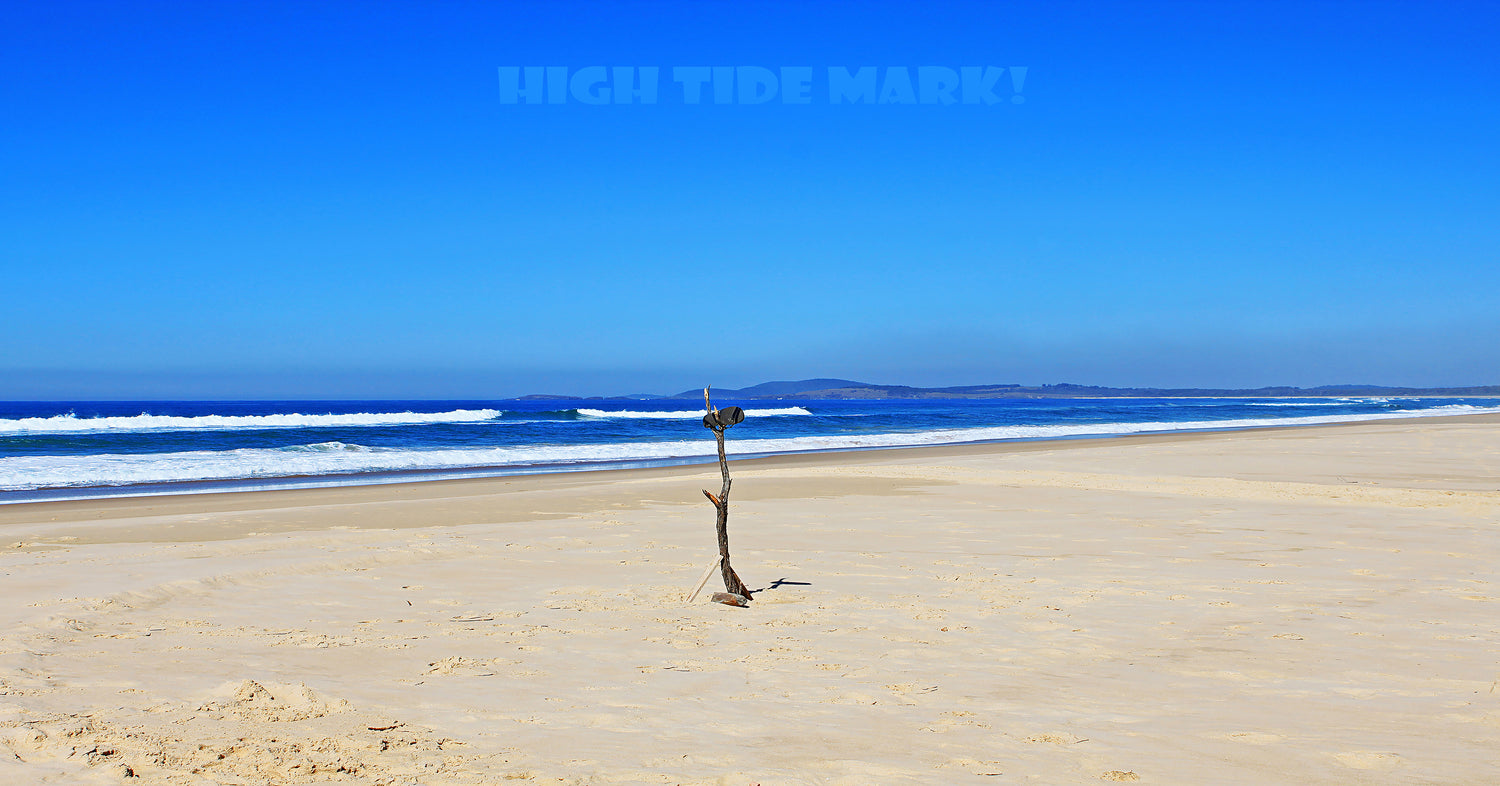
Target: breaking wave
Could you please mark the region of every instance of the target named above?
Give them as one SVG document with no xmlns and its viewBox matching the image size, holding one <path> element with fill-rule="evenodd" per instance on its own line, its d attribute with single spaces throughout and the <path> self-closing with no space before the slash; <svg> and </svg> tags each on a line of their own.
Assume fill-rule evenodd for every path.
<svg viewBox="0 0 1500 786">
<path fill-rule="evenodd" d="M 212 430 L 244 430 L 331 427 L 365 427 L 482 422 L 501 417 L 501 410 L 479 409 L 431 413 L 401 412 L 395 413 L 227 415 L 177 416 L 143 414 L 132 416 L 95 417 L 81 418 L 72 413 L 42 418 L 0 419 L 0 435 Z"/>
<path fill-rule="evenodd" d="M 285 447 L 141 454 L 104 454 L 80 456 L 23 456 L 0 458 L 0 490 L 15 491 L 197 481 L 278 478 L 418 470 L 506 471 L 538 466 L 707 459 L 716 454 L 713 440 L 692 440 L 467 448 L 368 447 L 338 441 Z M 1500 412 L 1500 408 L 1450 404 L 1421 411 L 1202 421 L 995 426 L 888 433 L 824 435 L 731 440 L 731 453 L 741 456 L 827 450 L 908 447 L 1007 440 L 1103 436 L 1159 432 L 1299 425 Z"/>
</svg>

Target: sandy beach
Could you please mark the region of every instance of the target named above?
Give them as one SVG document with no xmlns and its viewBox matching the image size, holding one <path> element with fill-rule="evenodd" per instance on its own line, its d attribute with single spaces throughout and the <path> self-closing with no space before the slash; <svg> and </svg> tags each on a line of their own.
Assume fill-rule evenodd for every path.
<svg viewBox="0 0 1500 786">
<path fill-rule="evenodd" d="M 750 609 L 685 599 L 714 554 L 713 511 L 698 490 L 718 487 L 717 467 L 701 466 L 320 489 L 0 505 L 0 772 L 10 783 L 287 784 L 333 781 L 360 784 L 620 783 L 703 784 L 1097 783 L 1192 784 L 1486 784 L 1500 779 L 1500 415 L 1280 429 L 809 455 L 735 462 L 730 532 L 736 569 L 758 593 Z"/>
</svg>

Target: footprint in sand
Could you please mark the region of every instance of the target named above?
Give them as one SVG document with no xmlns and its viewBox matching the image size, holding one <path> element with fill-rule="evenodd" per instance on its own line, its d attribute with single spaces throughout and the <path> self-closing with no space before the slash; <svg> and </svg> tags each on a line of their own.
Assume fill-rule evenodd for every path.
<svg viewBox="0 0 1500 786">
<path fill-rule="evenodd" d="M 1398 754 L 1386 752 L 1362 751 L 1351 751 L 1342 753 L 1334 754 L 1334 758 L 1341 764 L 1347 767 L 1365 770 L 1388 769 L 1393 768 L 1401 764 L 1401 758 Z"/>
<path fill-rule="evenodd" d="M 989 776 L 999 776 L 1004 774 L 1001 768 L 1001 762 L 993 760 L 980 760 L 964 757 L 951 759 L 937 767 L 942 768 L 963 769 L 974 775 Z"/>
<path fill-rule="evenodd" d="M 450 656 L 431 663 L 429 669 L 423 675 L 448 675 L 461 674 L 473 676 L 495 676 L 494 667 L 498 665 L 508 665 L 516 662 L 495 658 L 481 659 L 454 656 Z"/>
<path fill-rule="evenodd" d="M 1226 735 L 1225 739 L 1238 742 L 1257 745 L 1262 745 L 1275 743 L 1285 739 L 1280 735 L 1272 733 L 1256 732 L 1241 732 Z"/>
<path fill-rule="evenodd" d="M 928 693 L 937 690 L 936 686 L 921 686 L 911 683 L 901 683 L 897 684 L 887 684 L 885 687 L 895 693 L 901 695 L 906 695 L 914 692 Z"/>
<path fill-rule="evenodd" d="M 1066 733 L 1053 733 L 1049 732 L 1029 736 L 1025 738 L 1026 742 L 1035 744 L 1038 743 L 1047 743 L 1061 745 L 1070 745 L 1086 741 L 1086 739 L 1078 736 Z"/>
</svg>

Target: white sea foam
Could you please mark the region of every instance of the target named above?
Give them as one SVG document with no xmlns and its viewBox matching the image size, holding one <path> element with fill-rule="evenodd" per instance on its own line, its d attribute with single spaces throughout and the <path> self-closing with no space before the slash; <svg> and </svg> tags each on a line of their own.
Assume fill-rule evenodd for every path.
<svg viewBox="0 0 1500 786">
<path fill-rule="evenodd" d="M 580 408 L 576 411 L 583 416 L 597 418 L 656 419 L 687 419 L 698 420 L 704 417 L 705 412 L 701 410 L 655 412 L 651 411 L 610 411 Z M 785 416 L 798 416 L 813 415 L 810 411 L 802 407 L 792 407 L 788 408 L 762 409 L 745 409 L 746 417 Z"/>
<path fill-rule="evenodd" d="M 1363 403 L 1368 403 L 1356 401 L 1339 399 L 1335 400 L 1312 402 L 1245 402 L 1244 406 L 1271 407 L 1325 407 L 1337 406 L 1342 404 Z"/>
<path fill-rule="evenodd" d="M 108 486 L 200 480 L 225 480 L 410 470 L 453 470 L 585 463 L 710 458 L 716 451 L 712 439 L 678 441 L 423 450 L 363 446 L 335 441 L 277 449 L 246 449 L 145 454 L 111 454 L 84 456 L 27 456 L 0 458 L 0 490 Z M 905 447 L 1013 439 L 1038 439 L 1194 430 L 1299 425 L 1477 413 L 1500 413 L 1500 407 L 1450 405 L 1421 411 L 1209 421 L 1006 426 L 935 430 L 917 432 L 731 440 L 730 451 L 737 455 L 842 449 Z"/>
<path fill-rule="evenodd" d="M 14 435 L 34 433 L 63 434 L 70 433 L 204 430 L 244 430 L 335 426 L 359 427 L 481 422 L 499 417 L 502 411 L 491 409 L 479 409 L 429 413 L 402 412 L 394 413 L 302 414 L 177 416 L 150 415 L 80 418 L 72 413 L 44 418 L 0 419 L 0 435 Z"/>
<path fill-rule="evenodd" d="M 1356 398 L 1344 397 L 1315 401 L 1256 401 L 1242 402 L 1247 406 L 1270 407 L 1325 407 L 1349 404 L 1385 404 L 1392 403 L 1393 399 L 1384 397 L 1368 398 Z"/>
</svg>

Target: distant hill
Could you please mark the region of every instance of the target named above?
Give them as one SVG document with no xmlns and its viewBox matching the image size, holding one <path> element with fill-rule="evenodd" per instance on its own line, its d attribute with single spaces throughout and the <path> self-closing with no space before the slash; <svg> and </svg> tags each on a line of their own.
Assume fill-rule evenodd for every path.
<svg viewBox="0 0 1500 786">
<path fill-rule="evenodd" d="M 1180 388 L 1117 388 L 1066 383 L 1029 386 L 1014 384 L 999 384 L 930 388 L 873 384 L 837 379 L 810 379 L 798 381 L 774 381 L 740 389 L 714 389 L 714 396 L 724 399 L 763 399 L 786 398 L 830 399 L 1017 398 L 1188 397 L 1333 397 L 1356 396 L 1500 396 L 1500 385 L 1439 388 L 1421 388 L 1366 385 L 1335 385 L 1306 388 L 1279 386 L 1250 389 Z M 683 392 L 667 398 L 684 399 L 702 398 L 702 389 Z"/>
<path fill-rule="evenodd" d="M 716 395 L 733 398 L 757 398 L 799 396 L 803 391 L 814 390 L 852 388 L 869 387 L 866 383 L 837 379 L 811 379 L 799 381 L 780 381 L 768 382 L 737 390 L 715 388 L 712 392 Z M 701 397 L 703 392 L 701 388 L 679 393 L 668 398 L 694 398 Z"/>
</svg>

